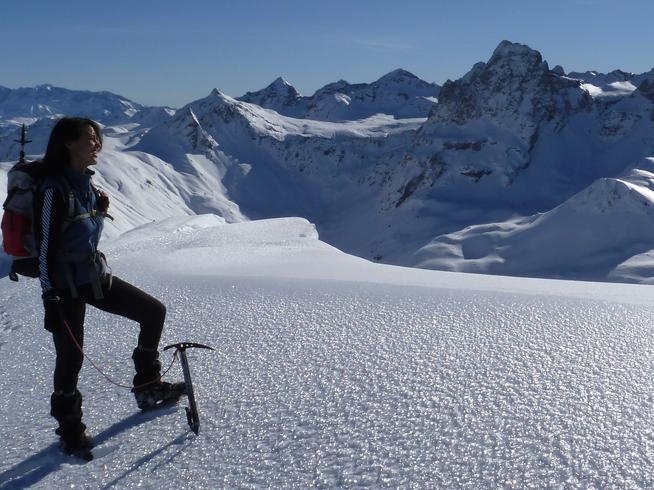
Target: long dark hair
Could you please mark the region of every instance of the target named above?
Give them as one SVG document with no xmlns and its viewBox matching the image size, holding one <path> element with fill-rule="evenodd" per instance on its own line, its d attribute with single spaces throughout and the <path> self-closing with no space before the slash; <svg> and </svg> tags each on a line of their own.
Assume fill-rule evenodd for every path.
<svg viewBox="0 0 654 490">
<path fill-rule="evenodd" d="M 103 142 L 101 129 L 97 122 L 90 119 L 81 117 L 63 117 L 57 121 L 51 132 L 45 155 L 43 159 L 49 172 L 55 174 L 60 174 L 66 166 L 70 165 L 70 154 L 66 145 L 79 139 L 82 135 L 85 127 L 90 126 L 94 129 L 101 147 Z"/>
</svg>

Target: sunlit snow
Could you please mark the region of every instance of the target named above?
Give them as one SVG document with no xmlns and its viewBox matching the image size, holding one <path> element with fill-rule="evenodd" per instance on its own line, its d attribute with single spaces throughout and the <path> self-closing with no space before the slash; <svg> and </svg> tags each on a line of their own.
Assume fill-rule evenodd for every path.
<svg viewBox="0 0 654 490">
<path fill-rule="evenodd" d="M 167 303 L 169 314 L 162 344 L 189 339 L 215 346 L 216 352 L 189 351 L 202 423 L 198 437 L 189 431 L 182 406 L 148 414 L 139 413 L 129 392 L 111 386 L 85 362 L 80 387 L 85 396 L 85 419 L 97 442 L 96 460 L 82 466 L 57 450 L 48 405 L 54 356 L 50 337 L 42 327 L 37 282 L 0 282 L 0 385 L 5 401 L 0 408 L 2 448 L 0 488 L 62 488 L 180 488 L 437 487 L 442 488 L 651 487 L 654 447 L 652 382 L 654 291 L 648 286 L 539 280 L 450 273 L 378 265 L 347 255 L 320 241 L 311 223 L 295 218 L 228 224 L 214 215 L 174 218 L 143 226 L 105 245 L 114 272 L 148 290 Z M 131 323 L 90 309 L 86 325 L 86 351 L 120 382 L 132 378 L 130 354 L 138 331 Z M 177 364 L 169 378 L 182 377 Z"/>
</svg>

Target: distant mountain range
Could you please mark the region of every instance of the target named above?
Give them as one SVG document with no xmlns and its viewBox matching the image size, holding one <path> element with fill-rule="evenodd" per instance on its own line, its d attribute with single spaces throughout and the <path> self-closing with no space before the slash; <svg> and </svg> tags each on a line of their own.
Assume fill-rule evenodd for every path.
<svg viewBox="0 0 654 490">
<path fill-rule="evenodd" d="M 85 114 L 105 125 L 106 143 L 98 168 L 100 180 L 112 196 L 123 219 L 107 232 L 116 234 L 136 225 L 172 214 L 214 212 L 231 222 L 266 217 L 303 216 L 316 224 L 322 239 L 350 253 L 381 262 L 440 269 L 522 275 L 640 281 L 648 277 L 651 215 L 645 208 L 654 205 L 652 159 L 654 155 L 654 71 L 635 75 L 618 70 L 605 74 L 592 71 L 566 73 L 560 65 L 552 69 L 538 52 L 524 45 L 502 41 L 486 62 L 476 63 L 466 75 L 441 87 L 398 69 L 369 84 L 330 83 L 311 96 L 302 96 L 281 77 L 265 88 L 233 99 L 217 90 L 178 109 L 146 107 L 111 93 L 78 92 L 47 86 L 14 90 L 0 88 L 0 160 L 16 160 L 19 124 L 29 123 L 30 153 L 42 153 L 54 119 L 62 114 Z"/>
<path fill-rule="evenodd" d="M 378 113 L 388 114 L 400 118 L 426 117 L 435 105 L 440 89 L 438 85 L 426 82 L 404 70 L 398 69 L 369 84 L 350 84 L 342 80 L 327 85 L 316 92 L 312 97 L 302 97 L 292 85 L 281 78 L 277 79 L 267 87 L 257 92 L 249 92 L 237 100 L 252 103 L 290 117 L 328 121 L 351 120 L 366 118 Z"/>
</svg>

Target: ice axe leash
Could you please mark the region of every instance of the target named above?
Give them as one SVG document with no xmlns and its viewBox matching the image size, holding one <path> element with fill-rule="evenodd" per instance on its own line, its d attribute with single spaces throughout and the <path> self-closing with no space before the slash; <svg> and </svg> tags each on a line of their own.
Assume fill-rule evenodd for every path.
<svg viewBox="0 0 654 490">
<path fill-rule="evenodd" d="M 174 354 L 170 364 L 167 368 L 161 375 L 161 376 L 153 380 L 136 386 L 123 384 L 114 380 L 101 369 L 86 352 L 79 343 L 72 331 L 67 321 L 63 320 L 63 323 L 73 343 L 81 354 L 87 359 L 92 366 L 97 371 L 108 381 L 112 384 L 118 387 L 132 390 L 142 388 L 157 383 L 169 372 L 173 365 L 177 354 L 177 350 Z"/>
<path fill-rule="evenodd" d="M 166 346 L 163 350 L 165 351 L 171 348 L 176 348 L 176 354 L 179 354 L 180 362 L 182 367 L 187 395 L 190 407 L 185 407 L 188 423 L 192 431 L 197 435 L 199 432 L 200 421 L 192 383 L 188 360 L 185 351 L 189 348 L 198 348 L 214 350 L 212 347 L 198 343 L 188 342 L 182 342 Z"/>
</svg>

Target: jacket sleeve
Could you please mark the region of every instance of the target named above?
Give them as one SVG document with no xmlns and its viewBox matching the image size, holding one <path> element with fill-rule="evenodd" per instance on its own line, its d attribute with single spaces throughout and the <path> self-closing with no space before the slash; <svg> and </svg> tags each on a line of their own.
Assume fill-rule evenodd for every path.
<svg viewBox="0 0 654 490">
<path fill-rule="evenodd" d="M 66 214 L 65 201 L 60 191 L 52 187 L 46 187 L 39 193 L 34 214 L 34 227 L 38 253 L 39 265 L 39 276 L 43 295 L 55 289 L 55 282 L 54 278 L 61 228 Z"/>
</svg>

